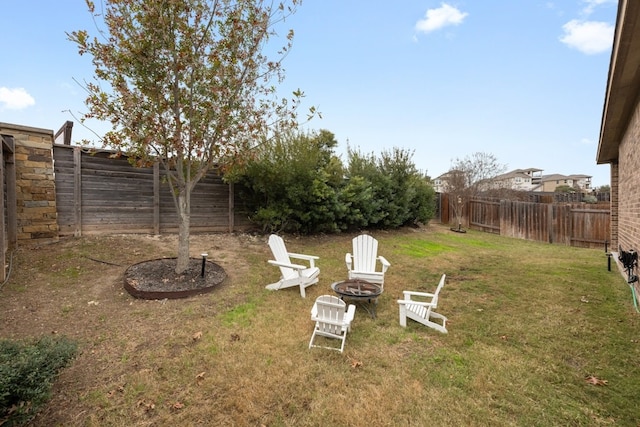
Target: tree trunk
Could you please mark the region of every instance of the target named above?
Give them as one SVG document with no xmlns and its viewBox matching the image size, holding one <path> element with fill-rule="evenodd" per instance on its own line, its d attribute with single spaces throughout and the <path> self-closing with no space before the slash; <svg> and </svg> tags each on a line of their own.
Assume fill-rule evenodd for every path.
<svg viewBox="0 0 640 427">
<path fill-rule="evenodd" d="M 189 247 L 190 225 L 190 196 L 189 192 L 185 190 L 180 192 L 178 196 L 179 224 L 178 249 L 178 254 L 176 268 L 176 273 L 180 274 L 187 269 L 189 262 Z"/>
</svg>

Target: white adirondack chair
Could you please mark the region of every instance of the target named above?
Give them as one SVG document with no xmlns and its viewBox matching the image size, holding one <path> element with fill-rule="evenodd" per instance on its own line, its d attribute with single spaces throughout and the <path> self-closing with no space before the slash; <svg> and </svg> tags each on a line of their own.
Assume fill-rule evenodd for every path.
<svg viewBox="0 0 640 427">
<path fill-rule="evenodd" d="M 351 331 L 351 324 L 354 318 L 356 308 L 354 304 L 349 304 L 348 309 L 345 302 L 336 296 L 328 295 L 322 295 L 317 298 L 311 310 L 311 320 L 315 322 L 314 330 L 309 343 L 309 349 L 313 347 L 323 348 L 343 352 L 347 333 Z M 341 340 L 340 348 L 313 344 L 317 336 Z"/>
<path fill-rule="evenodd" d="M 319 268 L 315 266 L 315 260 L 320 258 L 316 256 L 287 252 L 283 239 L 279 236 L 272 234 L 269 238 L 268 243 L 275 259 L 276 260 L 268 260 L 269 264 L 279 267 L 281 273 L 281 277 L 277 282 L 267 285 L 266 289 L 273 290 L 277 290 L 290 287 L 299 286 L 301 297 L 306 298 L 305 289 L 310 286 L 318 282 L 318 277 L 320 272 Z M 308 265 L 298 264 L 291 263 L 291 259 L 297 259 L 306 261 Z"/>
<path fill-rule="evenodd" d="M 384 290 L 384 275 L 390 265 L 386 258 L 377 255 L 378 245 L 378 241 L 370 235 L 363 234 L 356 237 L 352 240 L 353 248 L 353 253 L 346 253 L 345 260 L 347 266 L 349 279 L 360 279 L 379 284 L 382 290 Z M 378 261 L 381 267 L 378 270 Z"/>
<path fill-rule="evenodd" d="M 448 318 L 438 313 L 432 311 L 437 308 L 439 294 L 444 285 L 446 276 L 447 275 L 443 274 L 437 287 L 435 293 L 430 293 L 410 291 L 403 291 L 403 299 L 398 301 L 400 308 L 399 320 L 402 327 L 406 327 L 406 319 L 408 318 L 432 328 L 443 333 L 447 333 L 446 324 Z M 439 321 L 434 321 L 435 318 Z"/>
</svg>

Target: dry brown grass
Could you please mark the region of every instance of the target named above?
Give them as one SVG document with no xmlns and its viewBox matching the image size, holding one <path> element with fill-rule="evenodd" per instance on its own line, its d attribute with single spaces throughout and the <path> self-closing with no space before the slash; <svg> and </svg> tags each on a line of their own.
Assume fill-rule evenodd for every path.
<svg viewBox="0 0 640 427">
<path fill-rule="evenodd" d="M 304 238 L 286 237 L 287 250 L 320 255 L 321 283 L 308 289 L 304 300 L 295 288 L 270 293 L 263 286 L 277 280 L 277 270 L 265 263 L 271 256 L 264 236 L 230 235 L 193 236 L 192 253 L 206 252 L 229 273 L 229 279 L 213 293 L 182 300 L 150 301 L 133 299 L 122 289 L 122 274 L 127 265 L 146 259 L 174 255 L 174 237 L 125 236 L 87 237 L 17 252 L 10 282 L 0 291 L 1 337 L 20 338 L 55 333 L 78 339 L 82 354 L 59 377 L 52 400 L 34 421 L 33 426 L 208 425 L 322 426 L 399 425 L 477 426 L 542 425 L 631 425 L 640 413 L 635 407 L 639 392 L 631 378 L 638 378 L 637 314 L 632 310 L 629 292 L 621 276 L 607 270 L 603 252 L 539 244 L 473 232 L 462 236 L 436 224 L 425 228 L 373 233 L 380 242 L 380 252 L 392 262 L 374 320 L 359 307 L 343 353 L 307 348 L 313 325 L 308 311 L 318 295 L 331 293 L 330 284 L 345 277 L 344 252 L 349 251 L 352 234 Z M 397 300 L 403 289 L 434 290 L 441 273 L 448 273 L 439 311 L 449 317 L 447 336 L 412 322 L 407 329 L 399 327 Z M 585 384 L 585 375 L 595 375 L 610 381 L 606 388 Z M 120 264 L 116 266 L 93 261 L 89 257 Z"/>
</svg>

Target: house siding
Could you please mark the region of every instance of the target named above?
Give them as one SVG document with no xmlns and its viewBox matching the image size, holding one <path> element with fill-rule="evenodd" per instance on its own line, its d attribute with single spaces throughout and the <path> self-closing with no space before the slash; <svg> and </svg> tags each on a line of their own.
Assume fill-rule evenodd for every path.
<svg viewBox="0 0 640 427">
<path fill-rule="evenodd" d="M 616 192 L 612 187 L 612 194 L 616 194 L 618 199 L 617 220 L 617 240 L 622 249 L 626 251 L 633 249 L 637 251 L 640 250 L 640 152 L 638 145 L 640 138 L 640 104 L 637 103 L 619 148 L 618 168 L 612 167 L 612 184 L 615 183 L 613 173 L 615 169 L 618 176 Z"/>
<path fill-rule="evenodd" d="M 610 203 L 611 245 L 612 250 L 617 250 L 619 242 L 618 234 L 619 204 L 619 166 L 618 162 L 612 162 L 610 165 L 611 168 L 610 173 Z"/>
</svg>

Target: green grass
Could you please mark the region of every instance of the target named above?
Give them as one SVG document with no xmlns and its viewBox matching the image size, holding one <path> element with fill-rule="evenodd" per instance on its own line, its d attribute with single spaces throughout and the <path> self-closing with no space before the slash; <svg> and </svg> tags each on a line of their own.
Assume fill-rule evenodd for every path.
<svg viewBox="0 0 640 427">
<path fill-rule="evenodd" d="M 453 233 L 446 226 L 433 225 L 423 229 L 371 232 L 379 241 L 379 253 L 391 261 L 374 320 L 359 307 L 343 353 L 306 347 L 313 328 L 309 311 L 316 296 L 332 293 L 330 283 L 345 279 L 344 253 L 351 250 L 351 234 L 302 238 L 284 236 L 288 251 L 319 255 L 320 283 L 307 289 L 307 299 L 302 299 L 297 288 L 268 292 L 264 286 L 277 280 L 279 271 L 265 262 L 271 257 L 264 238 L 245 245 L 235 258 L 237 268 L 228 268 L 229 282 L 209 295 L 161 304 L 114 297 L 109 309 L 124 327 L 119 328 L 107 322 L 83 340 L 88 347 L 76 363 L 86 365 L 77 372 L 89 372 L 94 365 L 105 369 L 72 383 L 69 417 L 82 412 L 87 417 L 66 419 L 63 425 L 136 425 L 397 426 L 637 426 L 640 419 L 640 359 L 639 314 L 635 311 L 629 286 L 618 271 L 608 272 L 604 252 L 517 240 L 479 232 Z M 448 335 L 410 321 L 407 328 L 399 327 L 397 300 L 404 289 L 434 291 L 442 273 L 448 274 L 437 311 L 448 317 Z M 126 325 L 158 325 L 138 335 Z M 592 375 L 608 385 L 592 385 L 585 380 Z M 65 316 L 82 315 L 70 306 Z"/>
</svg>

